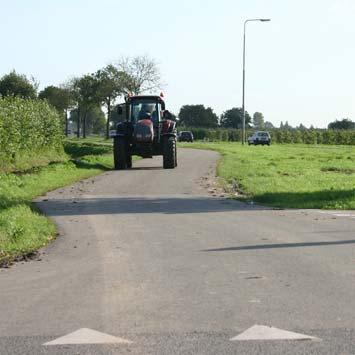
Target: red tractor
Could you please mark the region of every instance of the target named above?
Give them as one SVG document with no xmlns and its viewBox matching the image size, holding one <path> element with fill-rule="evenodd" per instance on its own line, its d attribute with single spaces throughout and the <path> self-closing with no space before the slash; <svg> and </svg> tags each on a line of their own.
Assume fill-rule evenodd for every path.
<svg viewBox="0 0 355 355">
<path fill-rule="evenodd" d="M 163 165 L 164 169 L 174 169 L 177 165 L 177 153 L 176 144 L 177 138 L 176 123 L 171 120 L 172 116 L 168 110 L 165 110 L 165 104 L 161 96 L 142 95 L 138 96 L 127 96 L 124 104 L 118 106 L 118 114 L 123 117 L 123 121 L 117 124 L 116 134 L 113 136 L 114 142 L 113 150 L 114 154 L 114 166 L 116 170 L 120 170 L 132 167 L 132 155 L 137 155 L 143 158 L 151 158 L 157 155 L 163 155 Z"/>
</svg>

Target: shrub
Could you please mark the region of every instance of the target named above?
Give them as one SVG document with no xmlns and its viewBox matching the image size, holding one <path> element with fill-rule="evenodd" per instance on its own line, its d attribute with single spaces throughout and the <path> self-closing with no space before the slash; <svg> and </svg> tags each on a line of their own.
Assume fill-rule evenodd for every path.
<svg viewBox="0 0 355 355">
<path fill-rule="evenodd" d="M 65 156 L 62 143 L 63 136 L 62 129 L 62 122 L 55 109 L 50 107 L 45 101 L 24 99 L 12 97 L 7 97 L 0 100 L 0 171 L 10 171 L 27 169 L 53 161 L 63 160 Z"/>
</svg>

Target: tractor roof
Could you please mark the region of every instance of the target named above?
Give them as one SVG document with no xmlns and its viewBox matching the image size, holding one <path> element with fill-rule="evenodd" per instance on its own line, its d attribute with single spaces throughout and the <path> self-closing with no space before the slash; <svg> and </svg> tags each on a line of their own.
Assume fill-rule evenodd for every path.
<svg viewBox="0 0 355 355">
<path fill-rule="evenodd" d="M 131 101 L 144 99 L 151 100 L 156 100 L 160 102 L 163 101 L 162 97 L 157 95 L 136 95 L 132 96 L 129 96 L 127 100 L 127 101 Z"/>
</svg>

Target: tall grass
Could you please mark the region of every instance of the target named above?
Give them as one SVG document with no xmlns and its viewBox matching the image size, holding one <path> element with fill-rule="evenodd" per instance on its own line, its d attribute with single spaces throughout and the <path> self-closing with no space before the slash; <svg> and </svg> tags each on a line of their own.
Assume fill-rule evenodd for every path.
<svg viewBox="0 0 355 355">
<path fill-rule="evenodd" d="M 0 172 L 7 172 L 19 170 L 29 169 L 35 166 L 46 165 L 48 162 L 64 160 L 65 156 L 62 143 L 63 135 L 62 122 L 56 110 L 48 105 L 46 101 L 24 99 L 13 97 L 0 98 Z"/>
</svg>

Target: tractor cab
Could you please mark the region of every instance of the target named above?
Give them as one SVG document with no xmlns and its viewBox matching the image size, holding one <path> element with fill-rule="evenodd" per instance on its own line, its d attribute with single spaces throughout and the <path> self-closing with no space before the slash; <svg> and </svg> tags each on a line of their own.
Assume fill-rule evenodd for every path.
<svg viewBox="0 0 355 355">
<path fill-rule="evenodd" d="M 145 95 L 138 96 L 127 96 L 124 104 L 118 105 L 118 112 L 119 116 L 126 116 L 121 121 L 126 121 L 135 124 L 139 121 L 143 119 L 151 119 L 154 125 L 158 125 L 162 120 L 171 118 L 171 114 L 165 110 L 165 103 L 161 96 Z"/>
<path fill-rule="evenodd" d="M 160 97 L 152 96 L 136 96 L 128 98 L 128 102 L 129 108 L 128 113 L 129 115 L 128 120 L 133 123 L 136 123 L 144 119 L 150 119 L 153 123 L 154 126 L 158 126 L 162 118 L 163 114 L 163 110 L 165 110 L 165 105 L 163 101 Z"/>
</svg>

